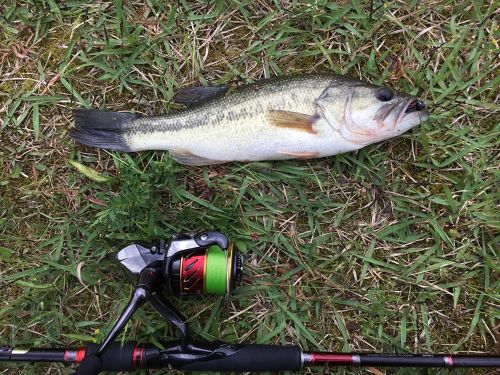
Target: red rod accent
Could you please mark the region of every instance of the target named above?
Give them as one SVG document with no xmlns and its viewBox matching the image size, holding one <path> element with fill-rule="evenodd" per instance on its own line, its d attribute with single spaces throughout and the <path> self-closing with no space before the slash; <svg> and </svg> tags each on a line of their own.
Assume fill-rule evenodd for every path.
<svg viewBox="0 0 500 375">
<path fill-rule="evenodd" d="M 341 364 L 352 364 L 353 362 L 353 356 L 350 354 L 328 354 L 316 353 L 312 353 L 311 355 L 313 364 L 314 363 L 319 362 L 327 362 Z"/>
<path fill-rule="evenodd" d="M 81 363 L 85 357 L 86 351 L 86 349 L 85 348 L 81 348 L 77 350 L 76 355 L 76 363 Z"/>
<path fill-rule="evenodd" d="M 64 361 L 67 362 L 68 362 L 68 356 L 69 354 L 68 350 L 65 350 L 64 355 Z"/>
<path fill-rule="evenodd" d="M 139 365 L 140 368 L 143 368 L 143 359 L 145 348 L 143 345 L 141 348 L 140 354 Z"/>
<path fill-rule="evenodd" d="M 453 367 L 453 357 L 450 355 L 448 358 L 449 364 L 448 362 L 449 367 Z"/>
<path fill-rule="evenodd" d="M 137 351 L 137 347 L 134 347 L 132 355 L 133 368 L 136 369 L 136 365 Z"/>
<path fill-rule="evenodd" d="M 132 357 L 133 365 L 134 369 L 141 368 L 143 367 L 143 362 L 142 364 L 144 352 L 145 349 L 144 346 L 139 347 L 135 346 L 137 347 L 134 347 Z"/>
</svg>

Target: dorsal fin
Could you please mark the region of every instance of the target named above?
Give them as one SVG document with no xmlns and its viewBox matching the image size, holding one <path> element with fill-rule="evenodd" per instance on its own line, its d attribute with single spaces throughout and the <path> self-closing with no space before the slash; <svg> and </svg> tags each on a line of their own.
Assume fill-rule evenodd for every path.
<svg viewBox="0 0 500 375">
<path fill-rule="evenodd" d="M 188 106 L 196 105 L 225 94 L 229 88 L 226 86 L 212 86 L 206 87 L 200 86 L 202 87 L 191 87 L 180 89 L 175 95 L 173 99 L 174 102 Z"/>
<path fill-rule="evenodd" d="M 313 128 L 313 123 L 318 117 L 314 115 L 309 115 L 301 113 L 288 111 L 278 110 L 269 110 L 266 115 L 267 120 L 274 126 L 294 129 L 304 131 L 312 134 L 316 134 L 316 132 Z"/>
</svg>

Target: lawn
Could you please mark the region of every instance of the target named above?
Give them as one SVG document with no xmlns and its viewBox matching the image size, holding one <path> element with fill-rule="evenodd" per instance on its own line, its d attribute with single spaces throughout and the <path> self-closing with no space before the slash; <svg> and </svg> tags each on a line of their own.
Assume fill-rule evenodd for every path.
<svg viewBox="0 0 500 375">
<path fill-rule="evenodd" d="M 499 44 L 499 1 L 324 1 L 305 2 L 285 1 L 158 1 L 3 0 L 0 7 L 0 343 L 23 347 L 78 346 L 104 337 L 128 299 L 134 282 L 115 261 L 115 252 L 135 240 L 169 239 L 174 233 L 213 229 L 225 232 L 245 255 L 245 278 L 229 302 L 217 297 L 174 299 L 197 337 L 247 343 L 299 344 L 306 350 L 420 352 L 500 353 L 499 208 Z M 250 82 L 270 76 L 330 71 L 419 95 L 431 110 L 430 120 L 402 136 L 352 153 L 305 161 L 238 163 L 209 167 L 187 167 L 174 163 L 165 152 L 121 154 L 77 146 L 66 136 L 73 121 L 70 109 L 83 107 L 133 111 L 147 115 L 160 114 L 179 107 L 170 101 L 178 88 L 199 85 Z M 174 336 L 176 332 L 147 306 L 128 324 L 121 338 L 156 343 Z M 70 369 L 61 365 L 1 364 L 1 374 L 70 374 Z M 416 370 L 330 368 L 330 374 L 416 374 Z M 420 374 L 447 374 L 447 370 L 421 370 Z M 71 160 L 91 169 L 83 174 Z M 303 373 L 324 373 L 321 367 Z"/>
</svg>

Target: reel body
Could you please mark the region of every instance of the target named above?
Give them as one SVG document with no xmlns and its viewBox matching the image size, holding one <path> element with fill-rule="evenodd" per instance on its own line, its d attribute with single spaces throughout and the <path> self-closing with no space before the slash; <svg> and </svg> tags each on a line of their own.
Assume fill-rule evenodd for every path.
<svg viewBox="0 0 500 375">
<path fill-rule="evenodd" d="M 243 270 L 243 260 L 241 254 L 233 249 L 233 245 L 224 234 L 217 232 L 205 232 L 193 235 L 182 234 L 176 236 L 168 243 L 162 241 L 150 246 L 139 244 L 130 245 L 120 251 L 117 256 L 122 265 L 134 274 L 139 274 L 146 268 L 161 269 L 163 283 L 168 294 L 176 295 L 203 294 L 229 295 L 241 278 Z"/>
</svg>

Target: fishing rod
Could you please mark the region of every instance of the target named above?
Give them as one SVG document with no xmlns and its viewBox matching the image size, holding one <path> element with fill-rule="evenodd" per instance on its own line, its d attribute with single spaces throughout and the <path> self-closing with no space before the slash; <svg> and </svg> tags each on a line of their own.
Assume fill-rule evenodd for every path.
<svg viewBox="0 0 500 375">
<path fill-rule="evenodd" d="M 117 256 L 122 265 L 133 274 L 138 275 L 138 282 L 129 302 L 102 343 L 74 349 L 38 349 L 20 350 L 9 347 L 0 347 L 0 361 L 29 362 L 60 362 L 79 365 L 74 375 L 96 375 L 103 371 L 130 371 L 142 369 L 172 368 L 183 371 L 223 371 L 238 372 L 261 371 L 297 371 L 304 367 L 329 365 L 340 366 L 442 367 L 450 368 L 463 367 L 500 367 L 500 355 L 480 356 L 442 354 L 438 355 L 316 352 L 303 352 L 299 346 L 288 346 L 245 344 L 230 344 L 222 342 L 196 342 L 191 340 L 186 324 L 186 320 L 163 295 L 215 294 L 228 296 L 240 281 L 243 273 L 243 258 L 224 234 L 217 232 L 204 232 L 192 235 L 177 235 L 168 243 L 163 240 L 154 245 L 132 244 L 121 250 Z M 163 343 L 161 348 L 152 345 L 129 342 L 123 344 L 114 340 L 140 306 L 148 303 L 179 331 L 179 340 Z"/>
</svg>

